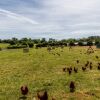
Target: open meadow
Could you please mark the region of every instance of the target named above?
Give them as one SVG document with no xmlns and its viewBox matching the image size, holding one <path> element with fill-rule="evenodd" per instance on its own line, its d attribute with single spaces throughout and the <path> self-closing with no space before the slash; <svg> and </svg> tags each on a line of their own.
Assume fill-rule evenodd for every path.
<svg viewBox="0 0 100 100">
<path fill-rule="evenodd" d="M 49 99 L 50 100 L 52 100 L 52 98 L 55 98 L 55 100 L 100 100 L 100 70 L 97 69 L 98 65 L 98 62 L 100 62 L 100 50 L 95 48 L 94 49 L 94 53 L 90 54 L 86 54 L 87 50 L 88 47 L 75 47 L 74 46 L 72 50 L 69 50 L 69 47 L 64 47 L 63 49 L 59 47 L 60 48 L 56 48 L 51 51 L 47 51 L 47 48 L 38 48 L 40 49 L 31 48 L 29 53 L 23 53 L 23 49 L 4 50 L 0 51 L 0 100 L 20 100 L 21 95 L 20 88 L 23 85 L 27 85 L 29 89 L 29 92 L 26 100 L 35 100 L 33 99 L 36 95 L 38 90 L 46 89 L 48 91 Z M 66 68 L 71 66 L 72 68 L 77 67 L 79 72 L 75 73 L 72 69 L 72 72 L 70 76 L 69 73 L 65 71 L 63 71 L 63 68 Z M 70 92 L 69 85 L 71 81 L 75 81 L 75 92 L 71 93 Z M 84 71 L 82 69 L 85 65 L 87 61 L 93 62 L 92 63 L 92 67 L 91 71 L 89 67 Z M 75 62 L 79 59 L 79 63 Z M 5 47 L 5 46 L 6 45 L 2 46 Z"/>
</svg>

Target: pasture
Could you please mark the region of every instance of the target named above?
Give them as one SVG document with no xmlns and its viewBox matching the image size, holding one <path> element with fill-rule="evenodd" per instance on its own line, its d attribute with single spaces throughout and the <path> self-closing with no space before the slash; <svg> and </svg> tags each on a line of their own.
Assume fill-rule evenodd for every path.
<svg viewBox="0 0 100 100">
<path fill-rule="evenodd" d="M 20 100 L 21 95 L 20 88 L 23 85 L 27 85 L 29 89 L 29 92 L 26 100 L 33 100 L 33 97 L 37 96 L 36 95 L 38 90 L 46 89 L 48 91 L 49 99 L 50 100 L 52 100 L 52 96 L 53 97 L 57 100 L 100 100 L 100 70 L 97 69 L 97 63 L 100 62 L 100 51 L 99 49 L 94 48 L 95 52 L 89 55 L 87 53 L 86 55 L 87 47 L 74 47 L 70 52 L 68 47 L 64 47 L 63 49 L 59 47 L 49 52 L 48 53 L 47 48 L 42 48 L 38 49 L 32 48 L 29 53 L 23 53 L 23 49 L 8 50 L 4 51 L 0 51 L 0 100 Z M 74 73 L 73 70 L 71 75 L 68 74 L 68 72 L 63 72 L 62 68 L 66 67 L 70 67 L 68 66 L 77 67 L 78 67 L 78 73 Z M 93 64 L 93 69 L 91 70 L 87 67 L 86 71 L 82 71 L 82 67 L 84 66 L 87 61 L 91 61 Z M 76 88 L 74 93 L 70 93 L 69 87 L 69 83 L 74 80 Z M 76 62 L 76 60 L 79 60 L 79 63 Z M 96 56 L 98 56 L 99 57 L 97 60 Z"/>
</svg>

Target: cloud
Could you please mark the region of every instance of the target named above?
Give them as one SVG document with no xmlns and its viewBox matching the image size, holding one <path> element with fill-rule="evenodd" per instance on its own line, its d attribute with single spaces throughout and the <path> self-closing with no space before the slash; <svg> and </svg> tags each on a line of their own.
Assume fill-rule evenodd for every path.
<svg viewBox="0 0 100 100">
<path fill-rule="evenodd" d="M 44 37 L 49 38 L 49 37 L 62 39 L 63 38 L 67 38 L 76 37 L 74 38 L 80 37 L 84 37 L 92 35 L 100 35 L 100 0 L 57 0 L 14 0 L 2 0 L 4 1 L 0 1 L 0 7 L 2 7 L 2 9 L 0 9 L 0 36 L 3 36 L 5 32 L 5 35 L 4 37 L 8 37 L 6 35 L 9 35 L 9 37 L 15 36 L 19 37 L 23 37 L 28 36 L 37 38 Z M 13 34 L 9 34 L 12 33 L 17 33 L 17 35 Z"/>
<path fill-rule="evenodd" d="M 21 22 L 27 22 L 31 24 L 39 24 L 37 22 L 33 20 L 18 14 L 14 13 L 10 11 L 6 10 L 0 8 L 0 14 L 3 15 L 4 15 L 11 18 Z"/>
</svg>

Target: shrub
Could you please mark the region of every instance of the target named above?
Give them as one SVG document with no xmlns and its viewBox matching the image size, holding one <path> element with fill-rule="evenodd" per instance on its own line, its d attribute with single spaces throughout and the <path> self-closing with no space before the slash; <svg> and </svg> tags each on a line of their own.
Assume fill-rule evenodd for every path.
<svg viewBox="0 0 100 100">
<path fill-rule="evenodd" d="M 11 40 L 10 43 L 10 45 L 15 45 L 16 43 L 16 42 Z"/>
<path fill-rule="evenodd" d="M 71 41 L 69 44 L 69 46 L 75 46 L 74 42 Z"/>
<path fill-rule="evenodd" d="M 93 42 L 92 41 L 88 41 L 87 44 L 87 46 L 93 46 Z"/>
<path fill-rule="evenodd" d="M 81 42 L 78 42 L 79 47 L 80 46 L 83 46 L 84 45 L 83 42 L 79 41 Z"/>
<path fill-rule="evenodd" d="M 10 45 L 6 48 L 9 49 L 15 49 L 26 48 L 28 46 L 24 45 L 18 45 L 20 46 L 16 45 Z"/>
<path fill-rule="evenodd" d="M 31 42 L 28 43 L 29 48 L 33 48 L 34 44 Z"/>
</svg>

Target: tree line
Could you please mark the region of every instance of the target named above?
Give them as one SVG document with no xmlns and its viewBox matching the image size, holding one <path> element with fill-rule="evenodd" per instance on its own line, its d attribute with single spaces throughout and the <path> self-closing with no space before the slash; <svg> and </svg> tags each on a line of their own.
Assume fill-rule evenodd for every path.
<svg viewBox="0 0 100 100">
<path fill-rule="evenodd" d="M 67 45 L 72 46 L 78 45 L 81 46 L 89 46 L 96 45 L 100 43 L 100 36 L 91 36 L 87 38 L 73 39 L 74 38 L 66 39 L 58 40 L 51 38 L 48 39 L 50 40 L 46 40 L 46 38 L 38 39 L 24 38 L 20 39 L 13 37 L 15 38 L 9 39 L 2 39 L 4 40 L 0 39 L 0 43 L 7 43 L 10 45 L 6 48 L 10 49 L 19 48 L 31 47 L 29 48 L 37 47 L 35 48 L 41 47 L 56 46 L 69 46 Z"/>
</svg>

